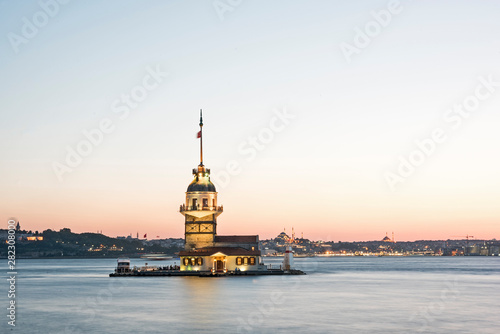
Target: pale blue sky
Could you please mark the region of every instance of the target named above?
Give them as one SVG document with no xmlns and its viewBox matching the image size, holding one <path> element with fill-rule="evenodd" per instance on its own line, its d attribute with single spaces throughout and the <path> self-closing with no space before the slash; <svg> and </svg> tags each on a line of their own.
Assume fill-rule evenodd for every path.
<svg viewBox="0 0 500 334">
<path fill-rule="evenodd" d="M 219 233 L 260 233 L 262 238 L 274 236 L 286 226 L 314 239 L 360 240 L 382 238 L 387 230 L 405 238 L 442 238 L 469 233 L 486 237 L 499 236 L 499 201 L 500 87 L 455 131 L 442 121 L 444 112 L 475 92 L 479 77 L 491 75 L 500 82 L 499 62 L 500 58 L 500 3 L 493 1 L 401 1 L 402 11 L 348 64 L 341 51 L 341 42 L 353 43 L 356 28 L 374 20 L 370 13 L 387 8 L 388 1 L 244 1 L 221 20 L 211 1 L 72 1 L 60 7 L 58 13 L 15 53 L 8 39 L 9 32 L 21 35 L 24 16 L 29 20 L 42 9 L 37 1 L 4 1 L 0 1 L 0 90 L 1 216 L 17 216 L 27 227 L 35 229 L 69 227 L 79 232 L 101 230 L 110 235 L 122 235 L 139 230 L 164 237 L 182 235 L 182 216 L 175 211 L 183 201 L 191 170 L 198 162 L 197 122 L 199 108 L 205 109 L 205 162 L 215 175 L 231 160 L 240 161 L 244 172 L 218 191 L 226 212 L 220 218 Z M 449 139 L 393 193 L 383 175 L 398 168 L 398 156 L 408 156 L 415 148 L 414 141 L 429 137 L 435 127 L 445 127 Z M 81 131 L 97 127 L 102 118 L 111 118 L 116 129 L 60 183 L 52 169 L 53 161 L 64 162 L 67 146 L 75 147 L 84 138 Z M 148 67 L 159 66 L 170 75 L 123 121 L 111 109 L 112 102 L 141 83 Z M 270 124 L 274 108 L 285 108 L 296 117 L 249 163 L 238 151 L 238 146 Z"/>
</svg>

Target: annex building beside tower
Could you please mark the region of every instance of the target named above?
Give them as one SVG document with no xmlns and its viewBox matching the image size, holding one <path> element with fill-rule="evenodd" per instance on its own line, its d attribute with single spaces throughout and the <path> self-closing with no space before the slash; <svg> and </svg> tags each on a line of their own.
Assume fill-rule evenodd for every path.
<svg viewBox="0 0 500 334">
<path fill-rule="evenodd" d="M 180 212 L 185 218 L 185 249 L 179 253 L 181 261 L 180 271 L 210 271 L 214 273 L 222 273 L 243 271 L 265 271 L 266 267 L 261 262 L 261 252 L 259 248 L 259 235 L 233 235 L 223 236 L 217 234 L 217 217 L 223 213 L 223 206 L 218 204 L 216 188 L 210 179 L 210 170 L 203 165 L 203 120 L 201 110 L 198 137 L 200 141 L 200 164 L 192 171 L 193 179 L 187 188 L 185 202 L 180 207 Z"/>
</svg>

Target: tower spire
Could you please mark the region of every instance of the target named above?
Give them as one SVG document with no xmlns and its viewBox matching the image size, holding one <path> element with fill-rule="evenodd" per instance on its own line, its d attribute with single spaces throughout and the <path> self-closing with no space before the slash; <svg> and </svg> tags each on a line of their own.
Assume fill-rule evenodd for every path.
<svg viewBox="0 0 500 334">
<path fill-rule="evenodd" d="M 202 109 L 200 109 L 200 124 L 199 122 L 200 130 L 199 134 L 200 140 L 200 165 L 198 166 L 204 166 L 203 163 L 203 149 L 202 132 L 203 122 L 202 113 Z"/>
</svg>

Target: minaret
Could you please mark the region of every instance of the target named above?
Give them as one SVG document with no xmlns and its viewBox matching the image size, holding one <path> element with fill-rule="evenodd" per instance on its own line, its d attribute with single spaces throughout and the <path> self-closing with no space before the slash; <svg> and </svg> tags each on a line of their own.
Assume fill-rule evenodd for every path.
<svg viewBox="0 0 500 334">
<path fill-rule="evenodd" d="M 214 185 L 210 180 L 210 169 L 205 168 L 203 161 L 203 150 L 202 133 L 203 123 L 202 112 L 200 109 L 200 119 L 198 137 L 200 140 L 200 163 L 197 168 L 193 169 L 193 180 L 188 187 L 186 194 L 186 203 L 180 206 L 180 213 L 185 216 L 185 250 L 189 250 L 214 246 L 214 241 L 216 233 L 216 218 L 221 214 L 223 210 L 222 206 L 217 206 L 217 193 Z"/>
</svg>

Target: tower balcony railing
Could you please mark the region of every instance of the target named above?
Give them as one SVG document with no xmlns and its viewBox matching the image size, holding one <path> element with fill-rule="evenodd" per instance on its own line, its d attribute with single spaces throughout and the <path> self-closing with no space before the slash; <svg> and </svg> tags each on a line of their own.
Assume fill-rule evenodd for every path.
<svg viewBox="0 0 500 334">
<path fill-rule="evenodd" d="M 206 211 L 223 212 L 223 206 L 205 206 L 201 205 L 193 206 L 186 206 L 185 204 L 181 204 L 183 205 L 180 205 L 180 212 L 193 211 Z"/>
</svg>

